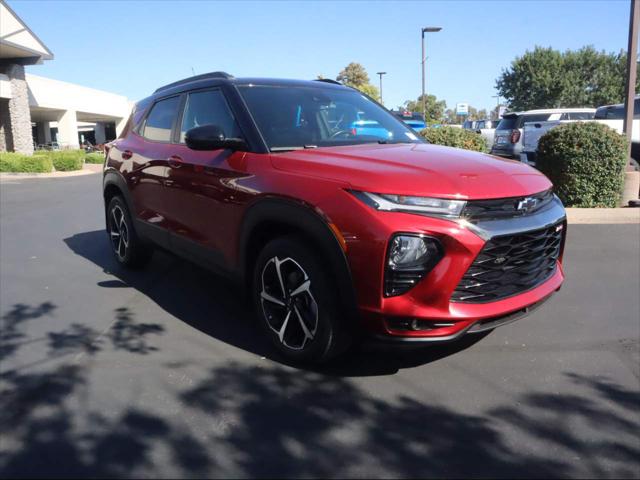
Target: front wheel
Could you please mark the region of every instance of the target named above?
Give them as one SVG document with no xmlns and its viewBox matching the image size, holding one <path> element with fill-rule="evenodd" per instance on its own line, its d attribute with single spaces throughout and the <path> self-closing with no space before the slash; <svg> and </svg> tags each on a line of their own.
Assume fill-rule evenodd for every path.
<svg viewBox="0 0 640 480">
<path fill-rule="evenodd" d="M 253 287 L 253 295 L 255 308 L 261 324 L 277 349 L 288 358 L 295 361 L 318 363 L 326 361 L 345 351 L 350 343 L 343 323 L 347 318 L 341 319 L 335 288 L 328 273 L 317 260 L 318 255 L 306 247 L 302 239 L 295 237 L 284 237 L 271 241 L 261 252 L 255 265 Z"/>
</svg>

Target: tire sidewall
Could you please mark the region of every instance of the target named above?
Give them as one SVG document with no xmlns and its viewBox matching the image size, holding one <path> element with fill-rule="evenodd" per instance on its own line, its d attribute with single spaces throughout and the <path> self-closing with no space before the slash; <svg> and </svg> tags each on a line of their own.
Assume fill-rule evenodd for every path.
<svg viewBox="0 0 640 480">
<path fill-rule="evenodd" d="M 330 278 L 326 271 L 322 268 L 315 255 L 304 244 L 301 240 L 295 237 L 284 237 L 272 241 L 266 245 L 260 254 L 255 264 L 251 290 L 255 312 L 263 331 L 267 334 L 278 351 L 286 357 L 295 361 L 304 362 L 321 362 L 335 355 L 337 330 L 337 305 L 335 292 L 331 285 Z M 262 272 L 267 262 L 274 257 L 283 259 L 288 257 L 296 261 L 307 274 L 311 282 L 310 289 L 318 307 L 318 323 L 315 336 L 304 349 L 300 350 L 291 349 L 281 343 L 276 333 L 271 329 L 266 320 L 262 306 L 261 294 L 262 288 Z"/>
<path fill-rule="evenodd" d="M 109 236 L 110 247 L 114 256 L 119 263 L 123 265 L 129 265 L 132 263 L 134 250 L 136 247 L 137 237 L 134 230 L 129 211 L 126 204 L 122 198 L 118 196 L 116 196 L 111 199 L 107 208 L 107 232 Z M 125 256 L 122 258 L 118 255 L 114 248 L 111 237 L 111 226 L 112 210 L 117 206 L 122 210 L 128 233 L 129 243 Z"/>
</svg>

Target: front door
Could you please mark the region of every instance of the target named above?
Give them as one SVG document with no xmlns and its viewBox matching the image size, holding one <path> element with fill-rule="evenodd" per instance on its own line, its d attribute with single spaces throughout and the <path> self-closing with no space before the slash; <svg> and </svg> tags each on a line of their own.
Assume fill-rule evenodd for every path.
<svg viewBox="0 0 640 480">
<path fill-rule="evenodd" d="M 218 266 L 224 266 L 223 253 L 229 237 L 229 226 L 234 215 L 239 214 L 240 208 L 233 196 L 239 194 L 233 187 L 233 180 L 246 175 L 242 168 L 245 152 L 233 152 L 229 150 L 195 151 L 188 148 L 184 142 L 186 132 L 191 128 L 208 124 L 216 125 L 222 129 L 226 137 L 242 137 L 241 133 L 222 91 L 214 89 L 191 92 L 187 96 L 178 132 L 178 143 L 173 145 L 169 160 L 169 171 L 166 183 L 165 207 L 170 225 L 172 248 L 195 260 L 202 261 Z"/>
</svg>

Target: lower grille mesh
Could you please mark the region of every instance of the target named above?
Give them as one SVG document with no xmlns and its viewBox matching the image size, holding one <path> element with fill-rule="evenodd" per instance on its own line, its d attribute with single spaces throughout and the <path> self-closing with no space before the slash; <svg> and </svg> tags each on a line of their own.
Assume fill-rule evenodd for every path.
<svg viewBox="0 0 640 480">
<path fill-rule="evenodd" d="M 487 242 L 452 294 L 451 300 L 456 302 L 483 303 L 499 300 L 530 290 L 546 280 L 554 273 L 561 250 L 564 231 L 564 223 L 558 224 L 542 229 L 521 233 L 496 237 Z"/>
</svg>

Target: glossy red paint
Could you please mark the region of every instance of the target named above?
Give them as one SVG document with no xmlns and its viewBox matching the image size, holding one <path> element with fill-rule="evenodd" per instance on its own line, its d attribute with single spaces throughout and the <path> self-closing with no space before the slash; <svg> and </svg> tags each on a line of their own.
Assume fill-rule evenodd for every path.
<svg viewBox="0 0 640 480">
<path fill-rule="evenodd" d="M 376 211 L 355 198 L 348 190 L 467 199 L 500 198 L 538 193 L 551 187 L 548 179 L 535 170 L 521 163 L 461 150 L 429 145 L 369 145 L 337 147 L 272 154 L 220 151 L 196 152 L 180 144 L 149 142 L 133 132 L 115 142 L 109 152 L 108 170 L 114 170 L 126 180 L 138 218 L 220 254 L 229 269 L 240 269 L 239 246 L 244 215 L 252 205 L 267 197 L 285 198 L 315 210 L 343 236 L 346 257 L 353 281 L 362 325 L 373 332 L 394 336 L 413 337 L 445 337 L 464 330 L 476 321 L 506 314 L 537 302 L 559 288 L 563 280 L 562 268 L 538 288 L 507 299 L 486 304 L 465 304 L 450 302 L 449 296 L 486 242 L 478 235 L 450 220 L 411 214 Z M 397 232 L 422 233 L 439 239 L 444 249 L 444 257 L 418 285 L 405 294 L 387 298 L 383 296 L 384 261 L 389 240 Z M 384 320 L 395 316 L 449 322 L 455 325 L 426 331 L 393 331 Z M 122 159 L 122 151 L 134 152 L 130 159 Z M 169 242 L 169 248 L 180 248 L 179 243 Z"/>
<path fill-rule="evenodd" d="M 162 87 L 152 96 L 138 103 L 122 136 L 108 147 L 104 173 L 105 199 L 114 194 L 122 195 L 133 217 L 138 236 L 196 262 L 246 280 L 259 250 L 271 237 L 260 236 L 294 232 L 317 248 L 336 284 L 355 311 L 363 329 L 387 338 L 448 340 L 462 333 L 480 321 L 499 318 L 540 302 L 560 287 L 563 280 L 562 255 L 552 276 L 534 288 L 490 303 L 464 303 L 451 301 L 452 294 L 489 239 L 506 232 L 517 233 L 532 231 L 536 222 L 526 218 L 490 219 L 482 227 L 457 219 L 377 210 L 356 196 L 355 192 L 419 196 L 472 201 L 531 196 L 552 188 L 548 178 L 523 163 L 474 152 L 419 143 L 380 143 L 312 148 L 305 144 L 287 152 L 271 152 L 235 85 L 289 85 L 266 79 L 232 79 L 213 76 Z M 194 151 L 179 141 L 182 113 L 175 113 L 170 128 L 163 126 L 168 142 L 153 141 L 138 135 L 154 102 L 169 99 L 179 103 L 178 111 L 183 113 L 190 91 L 214 90 L 222 93 L 247 148 Z M 405 294 L 384 296 L 385 263 L 390 242 L 397 233 L 422 234 L 438 240 L 443 252 L 437 264 Z M 394 330 L 389 320 L 401 318 L 443 324 L 428 330 Z M 537 223 L 546 227 L 564 219 L 564 211 L 558 199 L 551 217 Z M 346 89 L 342 86 L 293 81 L 292 85 L 307 88 Z M 261 230 L 265 223 L 273 222 L 273 228 Z M 409 130 L 403 135 L 417 142 Z"/>
</svg>

